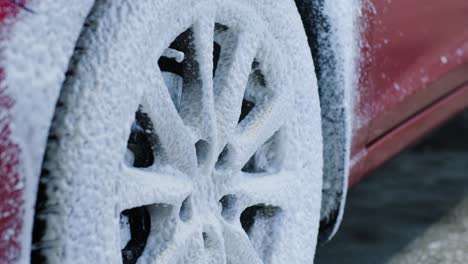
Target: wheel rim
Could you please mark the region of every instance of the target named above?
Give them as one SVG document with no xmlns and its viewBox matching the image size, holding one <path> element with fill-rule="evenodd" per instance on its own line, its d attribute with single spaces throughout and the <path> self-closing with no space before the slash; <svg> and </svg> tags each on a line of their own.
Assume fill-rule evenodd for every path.
<svg viewBox="0 0 468 264">
<path fill-rule="evenodd" d="M 265 22 L 251 6 L 218 1 L 183 1 L 175 3 L 154 3 L 148 0 L 134 5 L 119 1 L 98 5 L 93 15 L 98 23 L 85 33 L 80 43 L 87 48 L 76 65 L 76 74 L 67 80 L 62 100 L 66 106 L 57 113 L 56 122 L 61 125 L 54 132 L 61 139 L 57 145 L 49 146 L 49 159 L 44 166 L 61 178 L 56 181 L 65 185 L 57 196 L 64 211 L 60 227 L 49 227 L 49 236 L 58 235 L 64 244 L 45 253 L 50 260 L 56 258 L 66 262 L 90 262 L 115 263 L 122 259 L 124 263 L 253 263 L 279 263 L 286 258 L 299 260 L 305 256 L 311 258 L 309 253 L 296 258 L 290 254 L 301 247 L 304 239 L 313 242 L 316 225 L 307 223 L 320 200 L 307 193 L 318 189 L 310 183 L 311 174 L 317 173 L 309 159 L 299 157 L 293 150 L 302 149 L 310 128 L 298 125 L 299 116 L 294 108 L 295 99 L 287 91 L 293 81 L 287 74 L 290 61 L 281 51 Z M 192 9 L 174 17 L 170 11 L 185 4 Z M 132 11 L 149 18 L 144 29 Z M 109 28 L 121 14 L 129 15 L 119 25 Z M 288 250 L 290 243 L 299 245 L 296 249 Z M 85 224 L 92 216 L 93 224 Z"/>
</svg>

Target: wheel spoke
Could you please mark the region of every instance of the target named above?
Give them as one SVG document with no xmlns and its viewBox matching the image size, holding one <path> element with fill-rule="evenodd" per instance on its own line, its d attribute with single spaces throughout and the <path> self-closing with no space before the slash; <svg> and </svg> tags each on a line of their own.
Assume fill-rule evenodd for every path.
<svg viewBox="0 0 468 264">
<path fill-rule="evenodd" d="M 186 180 L 184 180 L 182 175 L 168 175 L 148 170 L 132 168 L 122 164 L 121 168 L 121 172 L 118 178 L 118 191 L 119 207 L 121 211 L 128 209 L 151 204 L 163 204 L 172 205 L 181 203 L 191 192 L 191 184 Z"/>
<path fill-rule="evenodd" d="M 224 222 L 223 228 L 224 240 L 225 244 L 226 252 L 227 263 L 234 264 L 242 264 L 246 263 L 255 264 L 263 264 L 262 260 L 258 256 L 247 235 L 241 227 L 225 223 Z"/>
<path fill-rule="evenodd" d="M 264 98 L 265 101 L 256 106 L 245 120 L 241 122 L 230 138 L 228 145 L 231 157 L 230 164 L 235 169 L 241 169 L 262 145 L 277 132 L 287 119 L 289 105 L 288 101 L 285 97 L 274 95 L 269 98 Z"/>
<path fill-rule="evenodd" d="M 181 115 L 186 124 L 194 128 L 198 134 L 199 139 L 210 141 L 214 140 L 215 126 L 215 121 L 213 93 L 213 56 L 214 20 L 214 15 L 210 13 L 197 21 L 193 26 L 194 42 L 195 53 L 193 58 L 188 58 L 190 64 L 193 64 L 191 68 L 198 68 L 198 76 L 193 76 L 184 81 L 184 89 L 181 108 Z"/>
<path fill-rule="evenodd" d="M 193 226 L 177 225 L 175 228 L 174 233 L 170 234 L 163 234 L 168 229 L 167 226 L 161 226 L 162 230 L 157 230 L 152 228 L 146 247 L 147 249 L 139 259 L 140 263 L 165 263 L 169 264 L 190 263 L 204 263 L 203 260 L 205 257 L 203 253 L 203 242 L 200 231 L 199 229 Z"/>
<path fill-rule="evenodd" d="M 234 131 L 237 125 L 241 111 L 241 107 L 245 91 L 251 71 L 252 64 L 256 55 L 259 43 L 257 37 L 251 32 L 241 32 L 238 34 L 227 34 L 221 45 L 222 47 L 216 75 L 214 81 L 215 106 L 218 131 L 219 153 L 225 144 L 229 135 Z"/>
<path fill-rule="evenodd" d="M 287 172 L 281 172 L 274 175 L 256 176 L 248 175 L 248 173 L 241 173 L 237 176 L 233 178 L 233 182 L 236 182 L 228 193 L 235 195 L 237 199 L 236 209 L 238 216 L 245 208 L 260 204 L 268 206 L 273 206 L 283 208 L 289 207 L 290 200 L 293 198 L 295 193 L 298 189 L 298 183 L 294 181 L 295 173 Z"/>
<path fill-rule="evenodd" d="M 203 235 L 202 233 L 203 238 L 205 254 L 205 263 L 217 263 L 222 264 L 226 263 L 226 255 L 224 242 L 224 238 L 222 226 L 218 225 L 219 219 L 213 215 L 212 216 L 208 216 L 203 228 Z"/>
<path fill-rule="evenodd" d="M 148 78 L 154 85 L 145 91 L 142 102 L 143 112 L 147 113 L 152 121 L 166 158 L 170 164 L 186 173 L 193 171 L 197 165 L 195 149 L 196 138 L 193 132 L 189 127 L 185 125 L 182 119 L 179 115 L 172 101 L 160 71 L 158 71 Z"/>
</svg>

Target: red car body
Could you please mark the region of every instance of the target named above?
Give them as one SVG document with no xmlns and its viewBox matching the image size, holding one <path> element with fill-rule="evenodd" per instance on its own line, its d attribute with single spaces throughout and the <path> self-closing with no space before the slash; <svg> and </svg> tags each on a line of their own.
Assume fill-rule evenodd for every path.
<svg viewBox="0 0 468 264">
<path fill-rule="evenodd" d="M 0 251 L 0 263 L 4 261 L 7 263 L 19 255 L 21 250 L 21 233 L 23 221 L 24 211 L 25 210 L 22 199 L 22 189 L 17 187 L 20 183 L 19 168 L 18 170 L 20 148 L 12 139 L 10 123 L 11 115 L 10 111 L 15 101 L 6 94 L 6 88 L 2 83 L 0 90 L 0 213 Z M 8 21 L 13 19 L 17 15 L 20 10 L 19 6 L 3 0 L 0 3 L 0 28 L 7 28 Z M 4 71 L 0 66 L 0 80 L 4 80 Z M 0 38 L 8 38 L 3 33 Z M 20 5 L 24 2 L 18 2 Z"/>
<path fill-rule="evenodd" d="M 428 0 L 424 1 L 410 0 L 370 0 L 363 6 L 362 57 L 360 68 L 359 89 L 360 100 L 355 107 L 355 121 L 352 142 L 350 176 L 349 186 L 353 186 L 371 171 L 415 141 L 423 135 L 463 110 L 468 106 L 468 0 Z M 13 141 L 9 122 L 11 115 L 10 110 L 15 103 L 5 92 L 8 84 L 1 83 L 0 92 L 0 213 L 0 262 L 11 260 L 18 256 L 21 250 L 20 237 L 25 209 L 22 199 L 18 166 L 20 149 Z M 14 18 L 23 7 L 26 1 L 14 1 L 0 0 L 0 28 L 5 33 L 10 23 L 14 23 Z M 0 80 L 3 80 L 3 71 L 0 67 Z M 8 38 L 8 34 L 2 34 L 3 41 Z"/>
<path fill-rule="evenodd" d="M 371 171 L 434 128 L 463 110 L 468 106 L 468 1 L 462 0 L 441 1 L 437 0 L 418 1 L 414 0 L 371 0 L 364 8 L 364 25 L 362 35 L 363 43 L 361 73 L 359 84 L 359 91 L 361 98 L 357 106 L 355 115 L 359 120 L 360 125 L 354 128 L 351 156 L 351 172 L 349 186 L 353 186 Z"/>
</svg>

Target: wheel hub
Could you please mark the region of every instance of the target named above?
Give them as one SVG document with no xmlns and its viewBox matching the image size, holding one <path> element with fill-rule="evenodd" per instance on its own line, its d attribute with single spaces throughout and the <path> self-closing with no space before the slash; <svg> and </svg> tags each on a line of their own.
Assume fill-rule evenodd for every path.
<svg viewBox="0 0 468 264">
<path fill-rule="evenodd" d="M 254 115 L 250 113 L 255 107 L 255 102 L 266 105 L 267 111 L 270 103 L 274 107 L 286 107 L 291 103 L 286 100 L 275 104 L 275 99 L 282 95 L 279 87 L 273 88 L 267 85 L 267 80 L 274 82 L 274 78 L 263 75 L 259 60 L 263 62 L 268 59 L 259 55 L 268 50 L 258 38 L 269 34 L 260 26 L 247 30 L 247 25 L 237 24 L 237 28 L 231 28 L 226 25 L 212 21 L 211 32 L 198 32 L 195 25 L 178 36 L 164 52 L 158 63 L 172 102 L 183 122 L 191 128 L 194 137 L 199 140 L 194 144 L 197 166 L 190 169 L 173 167 L 187 179 L 191 179 L 191 191 L 178 210 L 179 219 L 174 221 L 189 224 L 195 221 L 203 242 L 204 250 L 213 256 L 219 254 L 225 259 L 223 226 L 238 224 L 242 211 L 238 204 L 237 195 L 229 193 L 230 186 L 237 180 L 236 176 L 247 166 L 254 172 L 257 165 L 254 158 L 268 159 L 267 153 L 256 154 L 255 150 L 243 159 L 239 159 L 239 154 L 245 146 L 237 147 L 229 141 L 237 131 L 247 128 L 256 119 L 269 118 L 267 113 L 258 113 Z M 152 124 L 151 115 L 143 105 L 137 114 L 137 125 L 133 127 L 128 147 L 134 157 L 132 167 L 145 163 L 150 171 L 158 166 L 173 166 L 163 151 L 159 152 L 155 149 L 160 147 L 156 124 Z M 184 108 L 189 99 L 184 98 L 185 93 L 195 96 L 191 90 L 204 86 L 203 82 L 208 83 L 213 91 L 214 124 L 204 131 L 201 127 L 191 126 L 185 110 L 200 107 L 192 105 L 188 108 Z M 204 47 L 197 46 L 197 41 L 205 41 L 202 36 L 211 35 L 213 45 L 206 45 L 211 48 L 212 60 L 212 80 L 200 78 L 203 66 L 197 53 Z M 129 255 L 133 261 L 142 254 L 141 246 L 134 247 L 134 252 L 128 254 L 128 246 L 121 251 L 125 263 L 130 263 Z M 277 131 L 285 121 L 281 118 L 263 140 L 257 148 L 265 148 L 272 152 L 271 146 L 265 146 L 265 141 Z M 231 74 L 245 74 L 244 83 L 229 87 L 234 79 L 226 81 L 224 77 Z M 250 218 L 242 223 L 250 229 L 257 214 L 256 209 L 247 214 Z M 134 144 L 131 138 L 137 138 L 142 132 L 146 137 L 140 136 L 140 147 Z M 232 104 L 227 96 L 238 96 L 237 106 Z M 244 58 L 229 57 L 244 53 L 248 55 Z M 232 91 L 225 95 L 223 89 L 235 89 L 241 91 Z M 135 234 L 138 238 L 146 240 L 148 236 Z M 231 124 L 226 124 L 224 118 L 231 118 Z M 147 228 L 133 228 L 145 233 Z M 266 204 L 260 203 L 255 208 L 263 208 Z M 140 212 L 145 207 L 137 207 L 135 212 Z M 138 116 L 145 116 L 145 120 L 138 121 Z M 243 177 L 258 177 L 254 173 Z M 239 41 L 244 41 L 243 46 L 238 48 Z M 135 214 L 144 218 L 146 214 Z M 123 227 L 132 229 L 131 224 Z M 219 104 L 221 109 L 216 111 Z M 272 145 L 277 143 L 266 142 Z M 249 128 L 254 132 L 254 128 Z"/>
</svg>

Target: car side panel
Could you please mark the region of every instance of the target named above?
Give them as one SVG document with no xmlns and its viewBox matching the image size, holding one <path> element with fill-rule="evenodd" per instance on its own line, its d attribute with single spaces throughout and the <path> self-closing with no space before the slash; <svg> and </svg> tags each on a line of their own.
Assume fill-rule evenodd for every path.
<svg viewBox="0 0 468 264">
<path fill-rule="evenodd" d="M 389 159 L 415 142 L 424 135 L 447 121 L 454 116 L 465 110 L 468 104 L 468 82 L 466 85 L 452 93 L 444 97 L 407 121 L 402 125 L 388 133 L 383 137 L 367 148 L 365 157 L 359 161 L 366 165 L 365 167 L 355 167 L 354 171 L 349 181 L 349 187 L 352 187 L 362 180 L 366 174 L 375 169 Z"/>
<path fill-rule="evenodd" d="M 6 91 L 6 87 L 2 86 L 0 89 L 0 262 L 5 263 L 12 263 L 20 258 L 21 250 L 21 233 L 23 226 L 24 207 L 22 182 L 19 175 L 19 165 L 20 147 L 12 140 L 11 118 L 11 110 L 15 103 L 14 99 L 9 96 Z M 19 1 L 15 4 L 10 1 L 4 0 L 0 0 L 0 29 L 2 29 L 2 33 L 14 17 L 18 14 L 20 6 L 16 5 L 23 2 Z M 0 81 L 4 80 L 4 70 L 0 67 Z M 1 41 L 5 41 L 5 33 L 1 35 Z"/>
<path fill-rule="evenodd" d="M 395 154 L 395 149 L 388 149 L 379 143 L 387 135 L 399 129 L 422 129 L 416 126 L 405 125 L 436 102 L 454 92 L 468 82 L 468 0 L 449 0 L 445 1 L 433 0 L 420 1 L 416 0 L 371 0 L 364 8 L 363 53 L 366 59 L 362 61 L 360 84 L 361 99 L 357 115 L 361 125 L 359 129 L 367 132 L 364 137 L 355 129 L 352 176 L 362 174 L 386 161 L 380 158 L 378 163 L 366 164 L 369 155 L 382 155 L 388 158 Z M 425 120 L 430 126 L 431 119 Z M 437 118 L 432 121 L 437 125 Z M 373 149 L 372 154 L 368 150 Z"/>
</svg>

